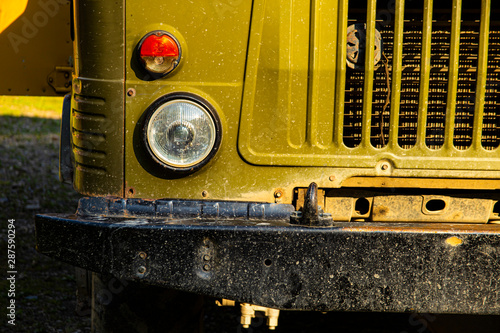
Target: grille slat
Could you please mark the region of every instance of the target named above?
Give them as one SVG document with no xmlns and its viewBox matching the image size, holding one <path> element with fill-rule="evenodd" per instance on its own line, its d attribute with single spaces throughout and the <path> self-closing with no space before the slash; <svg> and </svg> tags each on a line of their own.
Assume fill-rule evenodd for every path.
<svg viewBox="0 0 500 333">
<path fill-rule="evenodd" d="M 453 147 L 453 143 L 455 126 L 455 118 L 457 110 L 457 96 L 459 73 L 461 32 L 462 2 L 461 0 L 453 0 L 452 19 L 450 42 L 450 48 L 449 67 L 447 80 L 448 80 L 445 123 L 444 143 L 448 149 Z"/>
<path fill-rule="evenodd" d="M 419 106 L 417 119 L 418 123 L 417 130 L 416 143 L 423 147 L 425 143 L 424 139 L 425 137 L 425 123 L 427 118 L 428 106 L 427 102 L 429 98 L 429 86 L 431 67 L 432 26 L 433 6 L 433 0 L 424 0 L 424 7 L 423 28 L 422 43 L 421 66 L 420 79 L 420 83 Z"/>
<path fill-rule="evenodd" d="M 370 145 L 371 121 L 373 109 L 373 94 L 374 88 L 373 84 L 374 76 L 374 63 L 373 59 L 375 58 L 375 40 L 376 36 L 375 32 L 376 28 L 375 22 L 376 18 L 377 0 L 368 0 L 366 22 L 366 44 L 364 69 L 364 78 L 365 78 L 363 90 L 362 120 L 362 145 L 366 147 Z"/>
<path fill-rule="evenodd" d="M 490 21 L 491 5 L 490 0 L 481 0 L 481 22 L 479 38 L 478 66 L 477 83 L 475 101 L 475 107 L 474 111 L 475 115 L 474 122 L 474 128 L 483 130 L 473 131 L 473 137 L 472 141 L 475 149 L 479 149 L 483 139 L 481 138 L 484 134 L 483 121 L 485 107 L 484 106 L 485 101 L 488 71 L 488 60 L 489 38 L 497 34 L 490 34 Z M 489 145 L 484 145 L 487 150 Z"/>
<path fill-rule="evenodd" d="M 335 126 L 333 142 L 338 147 L 342 146 L 345 125 L 350 126 L 344 122 L 345 103 L 346 75 L 337 75 L 336 78 L 335 101 L 335 121 L 334 126 Z M 347 37 L 348 15 L 348 0 L 339 0 L 339 14 L 337 31 L 338 29 L 337 46 L 337 73 L 346 73 L 346 53 Z"/>
</svg>

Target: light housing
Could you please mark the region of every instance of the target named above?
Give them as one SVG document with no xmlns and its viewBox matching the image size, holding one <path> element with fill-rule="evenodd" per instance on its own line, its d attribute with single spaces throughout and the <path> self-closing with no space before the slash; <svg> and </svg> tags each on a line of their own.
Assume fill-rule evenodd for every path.
<svg viewBox="0 0 500 333">
<path fill-rule="evenodd" d="M 168 74 L 174 70 L 178 65 L 181 59 L 181 48 L 179 43 L 175 37 L 166 31 L 157 30 L 159 31 L 153 31 L 145 35 L 138 44 L 137 51 L 138 56 L 144 68 L 150 73 L 155 76 L 163 76 Z"/>
<path fill-rule="evenodd" d="M 152 104 L 146 112 L 144 127 L 144 143 L 152 159 L 158 164 L 168 170 L 176 172 L 189 172 L 196 171 L 210 161 L 220 147 L 222 132 L 219 118 L 214 108 L 206 101 L 195 95 L 184 93 L 163 96 Z"/>
</svg>

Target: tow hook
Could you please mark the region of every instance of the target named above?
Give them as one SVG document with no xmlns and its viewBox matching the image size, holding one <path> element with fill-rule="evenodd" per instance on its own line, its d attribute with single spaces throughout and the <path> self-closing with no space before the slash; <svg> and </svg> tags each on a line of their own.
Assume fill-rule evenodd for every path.
<svg viewBox="0 0 500 333">
<path fill-rule="evenodd" d="M 305 196 L 304 204 L 302 210 L 293 212 L 290 217 L 290 223 L 300 225 L 316 227 L 328 227 L 333 226 L 333 219 L 330 213 L 325 213 L 322 209 L 318 204 L 318 187 L 316 183 L 312 182 L 309 186 Z"/>
</svg>

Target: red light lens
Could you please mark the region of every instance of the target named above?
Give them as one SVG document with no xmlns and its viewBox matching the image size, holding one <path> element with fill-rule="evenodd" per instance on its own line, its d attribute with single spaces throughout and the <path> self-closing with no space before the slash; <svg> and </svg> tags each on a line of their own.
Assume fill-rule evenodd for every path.
<svg viewBox="0 0 500 333">
<path fill-rule="evenodd" d="M 140 53 L 141 58 L 145 56 L 152 57 L 173 57 L 177 58 L 179 55 L 179 49 L 176 42 L 173 39 L 173 38 L 167 35 L 163 35 L 159 36 L 155 34 L 147 36 L 143 42 L 141 46 Z"/>
<path fill-rule="evenodd" d="M 179 44 L 175 39 L 175 38 L 166 32 L 162 31 L 156 31 L 148 34 L 143 38 L 139 44 L 139 57 L 145 68 L 148 71 L 155 74 L 166 75 L 175 69 L 179 63 L 181 53 Z"/>
</svg>

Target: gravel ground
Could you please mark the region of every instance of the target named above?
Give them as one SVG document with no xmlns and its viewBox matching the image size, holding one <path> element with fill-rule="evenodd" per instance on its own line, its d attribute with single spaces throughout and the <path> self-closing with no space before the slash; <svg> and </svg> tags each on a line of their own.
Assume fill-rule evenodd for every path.
<svg viewBox="0 0 500 333">
<path fill-rule="evenodd" d="M 15 326 L 7 324 L 6 306 L 11 298 L 7 295 L 10 285 L 7 279 L 0 280 L 0 301 L 3 311 L 0 332 L 46 332 L 85 333 L 90 332 L 90 319 L 88 315 L 79 316 L 75 310 L 76 301 L 75 292 L 76 288 L 74 268 L 39 254 L 34 247 L 34 215 L 38 213 L 51 212 L 69 213 L 75 211 L 79 196 L 70 185 L 60 183 L 58 179 L 59 113 L 61 100 L 52 100 L 48 103 L 36 101 L 34 107 L 23 98 L 11 99 L 0 98 L 0 236 L 1 270 L 7 272 L 8 219 L 15 219 L 16 236 L 15 241 L 16 268 L 15 300 L 16 309 Z M 276 332 L 342 332 L 346 333 L 363 332 L 380 333 L 473 332 L 500 333 L 500 316 L 494 317 L 437 316 L 432 315 L 360 313 L 331 313 L 327 314 L 283 311 L 279 319 L 279 325 Z M 264 318 L 257 316 L 249 329 L 243 329 L 239 323 L 239 309 L 231 307 L 217 308 L 213 299 L 207 298 L 205 302 L 205 331 L 209 333 L 240 332 L 268 332 Z"/>
</svg>

